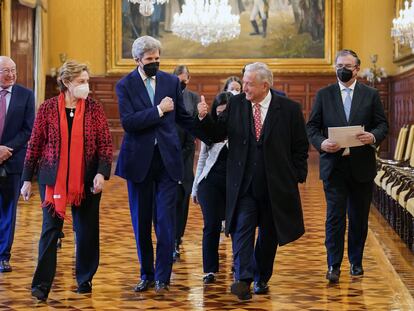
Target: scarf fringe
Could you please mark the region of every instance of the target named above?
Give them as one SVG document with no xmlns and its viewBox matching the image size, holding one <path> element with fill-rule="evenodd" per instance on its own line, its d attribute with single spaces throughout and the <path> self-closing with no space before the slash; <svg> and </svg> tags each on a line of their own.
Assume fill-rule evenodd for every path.
<svg viewBox="0 0 414 311">
<path fill-rule="evenodd" d="M 53 216 L 51 217 L 57 217 L 62 220 L 66 221 L 71 222 L 71 218 L 70 217 L 65 215 L 64 213 L 60 212 L 57 211 L 56 208 L 55 204 L 53 202 L 47 201 L 45 200 L 41 205 L 42 208 L 47 208 L 49 213 Z"/>
<path fill-rule="evenodd" d="M 76 206 L 80 206 L 81 205 L 81 201 L 85 198 L 85 194 L 83 190 L 81 193 L 79 193 L 71 192 L 67 194 L 67 203 L 72 204 Z"/>
</svg>

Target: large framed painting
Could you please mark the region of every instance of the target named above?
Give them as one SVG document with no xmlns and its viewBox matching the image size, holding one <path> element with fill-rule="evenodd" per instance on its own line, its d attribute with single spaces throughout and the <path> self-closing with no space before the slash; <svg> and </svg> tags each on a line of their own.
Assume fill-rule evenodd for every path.
<svg viewBox="0 0 414 311">
<path fill-rule="evenodd" d="M 254 14 L 256 0 L 228 0 L 232 8 L 232 13 L 240 15 L 241 32 L 239 37 L 230 41 L 212 44 L 206 47 L 196 42 L 182 39 L 171 32 L 173 17 L 176 13 L 180 13 L 183 0 L 170 0 L 164 4 L 156 6 L 154 14 L 147 17 L 139 14 L 139 4 L 133 4 L 126 0 L 106 0 L 106 45 L 107 73 L 112 74 L 129 72 L 135 66 L 131 56 L 131 47 L 134 40 L 138 37 L 144 35 L 152 35 L 162 42 L 161 67 L 165 70 L 171 71 L 177 64 L 187 64 L 193 73 L 239 73 L 241 68 L 247 63 L 258 61 L 266 62 L 274 72 L 332 72 L 332 67 L 336 51 L 341 48 L 341 30 L 342 0 L 264 0 L 267 29 L 265 37 L 263 33 L 263 22 L 260 13 Z M 256 24 L 260 34 L 254 35 Z"/>
<path fill-rule="evenodd" d="M 393 58 L 394 63 L 398 64 L 399 65 L 406 65 L 410 64 L 414 62 L 414 55 L 412 52 L 411 48 L 407 45 L 403 45 L 396 43 L 394 43 L 394 60 Z M 404 9 L 404 0 L 395 0 L 395 17 L 398 17 L 399 15 L 400 10 Z"/>
</svg>

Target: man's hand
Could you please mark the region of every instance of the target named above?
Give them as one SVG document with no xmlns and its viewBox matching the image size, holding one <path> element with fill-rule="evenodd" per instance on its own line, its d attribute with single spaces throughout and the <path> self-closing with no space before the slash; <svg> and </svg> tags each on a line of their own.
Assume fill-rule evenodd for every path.
<svg viewBox="0 0 414 311">
<path fill-rule="evenodd" d="M 99 193 L 103 190 L 104 182 L 104 176 L 102 174 L 98 173 L 95 177 L 93 181 L 93 189 L 92 193 L 95 194 Z"/>
<path fill-rule="evenodd" d="M 174 110 L 174 103 L 172 99 L 173 98 L 168 97 L 164 97 L 161 101 L 159 105 L 160 108 L 164 115 L 166 113 Z"/>
<path fill-rule="evenodd" d="M 322 142 L 321 146 L 321 149 L 326 152 L 329 153 L 334 153 L 340 150 L 341 148 L 337 143 L 328 139 L 326 139 Z"/>
<path fill-rule="evenodd" d="M 375 136 L 371 133 L 370 132 L 366 132 L 364 131 L 356 136 L 359 141 L 364 144 L 374 144 L 375 140 Z"/>
<path fill-rule="evenodd" d="M 30 181 L 24 181 L 24 182 L 20 191 L 22 196 L 24 200 L 24 201 L 28 201 L 32 193 L 31 189 L 32 187 L 32 185 Z"/>
<path fill-rule="evenodd" d="M 199 102 L 197 107 L 198 109 L 198 116 L 201 120 L 207 115 L 208 111 L 208 106 L 205 100 L 205 98 L 202 94 L 201 98 L 201 102 L 200 103 Z"/>
<path fill-rule="evenodd" d="M 1 145 L 0 148 L 0 164 L 2 163 L 12 156 L 12 153 L 13 149 L 3 145 Z"/>
<path fill-rule="evenodd" d="M 227 105 L 218 105 L 216 109 L 217 115 L 219 115 L 226 109 Z"/>
</svg>

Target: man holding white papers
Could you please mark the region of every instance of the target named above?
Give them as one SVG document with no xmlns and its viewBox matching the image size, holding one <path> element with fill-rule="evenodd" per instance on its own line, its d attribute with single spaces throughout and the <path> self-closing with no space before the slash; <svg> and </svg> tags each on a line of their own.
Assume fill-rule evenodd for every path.
<svg viewBox="0 0 414 311">
<path fill-rule="evenodd" d="M 360 69 L 360 60 L 354 51 L 348 50 L 338 51 L 335 61 L 336 71 L 338 82 L 318 91 L 307 125 L 308 136 L 311 143 L 320 153 L 320 177 L 323 181 L 327 205 L 326 234 L 325 244 L 327 251 L 328 270 L 326 276 L 329 282 L 335 283 L 339 281 L 340 271 L 344 249 L 344 238 L 346 227 L 346 213 L 348 213 L 349 226 L 348 231 L 348 258 L 350 262 L 350 275 L 355 276 L 363 276 L 362 258 L 368 227 L 368 217 L 372 194 L 373 181 L 376 174 L 375 147 L 381 143 L 388 131 L 388 125 L 380 99 L 378 91 L 357 81 L 357 74 Z M 362 145 L 348 148 L 332 139 L 332 130 L 338 134 L 336 127 L 349 127 L 356 126 L 360 127 L 355 135 Z M 349 129 L 339 130 L 339 135 L 346 133 Z M 328 128 L 331 134 L 328 139 Z"/>
</svg>

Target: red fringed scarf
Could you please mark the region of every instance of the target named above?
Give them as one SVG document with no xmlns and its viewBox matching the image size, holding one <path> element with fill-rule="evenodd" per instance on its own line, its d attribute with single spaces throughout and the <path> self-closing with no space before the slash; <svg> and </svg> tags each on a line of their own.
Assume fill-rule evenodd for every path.
<svg viewBox="0 0 414 311">
<path fill-rule="evenodd" d="M 58 106 L 60 121 L 60 134 L 61 138 L 59 162 L 55 186 L 46 186 L 46 191 L 45 200 L 41 207 L 47 207 L 55 212 L 59 218 L 65 219 L 66 208 L 67 204 L 79 206 L 85 195 L 84 190 L 84 125 L 85 100 L 79 99 L 77 103 L 72 128 L 70 146 L 70 151 L 68 153 L 68 126 L 65 109 L 65 97 L 64 93 L 60 93 L 58 100 Z"/>
</svg>

